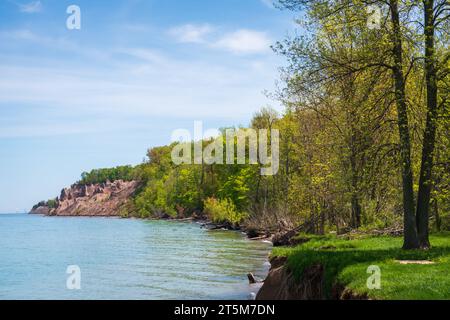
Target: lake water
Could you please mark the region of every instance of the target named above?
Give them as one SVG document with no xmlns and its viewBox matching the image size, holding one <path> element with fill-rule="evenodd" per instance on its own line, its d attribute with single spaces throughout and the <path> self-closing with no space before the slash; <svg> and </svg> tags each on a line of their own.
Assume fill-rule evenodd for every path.
<svg viewBox="0 0 450 320">
<path fill-rule="evenodd" d="M 246 273 L 251 272 L 263 279 L 268 270 L 267 256 L 271 248 L 270 244 L 246 239 L 241 233 L 228 231 L 210 231 L 200 228 L 199 224 L 193 223 L 106 218 L 87 218 L 49 217 L 21 214 L 0 215 L 0 299 L 249 299 L 258 288 L 248 284 Z M 80 289 L 68 289 L 66 283 L 70 275 L 66 273 L 68 265 L 77 265 L 80 269 Z"/>
</svg>

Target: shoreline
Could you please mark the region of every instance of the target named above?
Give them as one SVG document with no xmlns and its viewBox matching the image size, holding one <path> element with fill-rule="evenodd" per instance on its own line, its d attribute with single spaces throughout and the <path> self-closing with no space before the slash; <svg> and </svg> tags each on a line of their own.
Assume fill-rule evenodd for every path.
<svg viewBox="0 0 450 320">
<path fill-rule="evenodd" d="M 102 218 L 121 219 L 125 219 L 155 221 L 162 221 L 185 222 L 191 222 L 195 223 L 200 224 L 200 227 L 209 230 L 217 230 L 236 231 L 244 233 L 249 240 L 256 241 L 260 240 L 269 242 L 273 244 L 272 238 L 275 234 L 267 231 L 265 235 L 260 235 L 252 236 L 252 230 L 247 229 L 243 226 L 233 227 L 226 223 L 215 223 L 210 220 L 201 218 L 190 217 L 186 218 L 170 218 L 160 217 L 142 218 L 131 216 L 133 217 L 125 217 L 117 215 L 100 215 L 96 214 L 82 215 L 51 215 L 40 213 L 27 212 L 29 213 L 22 213 L 20 214 L 34 215 L 46 217 L 73 218 Z"/>
</svg>

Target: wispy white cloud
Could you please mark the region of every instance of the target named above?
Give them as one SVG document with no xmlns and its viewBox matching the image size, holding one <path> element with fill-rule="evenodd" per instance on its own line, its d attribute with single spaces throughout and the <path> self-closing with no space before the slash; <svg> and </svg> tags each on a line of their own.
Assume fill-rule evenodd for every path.
<svg viewBox="0 0 450 320">
<path fill-rule="evenodd" d="M 241 29 L 220 35 L 215 32 L 219 29 L 208 24 L 199 25 L 187 24 L 180 26 L 174 27 L 168 30 L 168 34 L 175 38 L 178 42 L 185 43 L 193 43 L 202 44 L 214 49 L 222 49 L 237 54 L 254 54 L 268 52 L 270 47 L 271 41 L 267 34 L 264 32 L 246 29 Z M 215 33 L 214 37 L 210 36 L 214 31 Z"/>
<path fill-rule="evenodd" d="M 28 13 L 34 13 L 41 12 L 43 8 L 41 1 L 31 1 L 31 2 L 23 4 L 18 3 L 19 9 L 21 12 Z"/>
<path fill-rule="evenodd" d="M 174 27 L 167 32 L 178 41 L 182 43 L 202 43 L 206 42 L 206 37 L 214 30 L 213 27 L 208 24 L 197 25 L 190 24 Z"/>
<path fill-rule="evenodd" d="M 271 43 L 270 39 L 265 32 L 262 32 L 244 29 L 241 29 L 234 32 L 225 35 L 214 44 L 214 47 L 221 48 L 237 54 L 246 54 L 263 53 L 269 51 Z"/>
</svg>

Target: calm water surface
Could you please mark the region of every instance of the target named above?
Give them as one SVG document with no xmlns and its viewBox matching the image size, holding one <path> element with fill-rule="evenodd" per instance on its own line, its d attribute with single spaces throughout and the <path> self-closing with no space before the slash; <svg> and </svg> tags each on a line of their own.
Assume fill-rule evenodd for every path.
<svg viewBox="0 0 450 320">
<path fill-rule="evenodd" d="M 247 240 L 241 233 L 226 231 L 210 231 L 202 229 L 195 223 L 104 218 L 83 218 L 49 217 L 21 214 L 0 214 L 0 299 L 249 299 L 257 288 L 248 284 L 246 273 L 251 272 L 262 278 L 266 275 L 268 268 L 267 257 L 272 245 L 267 243 Z M 65 271 L 69 265 L 78 265 L 81 270 L 81 290 L 69 290 L 66 286 L 68 275 Z"/>
</svg>

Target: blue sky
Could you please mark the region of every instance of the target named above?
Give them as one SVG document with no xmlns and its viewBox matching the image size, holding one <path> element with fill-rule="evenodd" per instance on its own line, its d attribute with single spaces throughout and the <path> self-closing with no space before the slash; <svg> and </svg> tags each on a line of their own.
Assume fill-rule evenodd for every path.
<svg viewBox="0 0 450 320">
<path fill-rule="evenodd" d="M 79 179 L 80 173 L 95 168 L 140 163 L 149 147 L 170 143 L 171 131 L 180 128 L 193 129 L 193 121 L 202 120 L 206 128 L 216 128 L 231 125 L 246 125 L 254 112 L 262 106 L 269 105 L 282 110 L 278 103 L 263 95 L 264 90 L 273 91 L 283 60 L 272 52 L 268 46 L 294 32 L 293 14 L 275 9 L 268 0 L 106 0 L 102 1 L 72 0 L 0 0 L 0 200 L 0 212 L 22 212 L 38 201 L 57 196 L 63 186 L 67 186 Z M 67 6 L 77 4 L 81 10 L 81 30 L 66 29 Z"/>
</svg>

